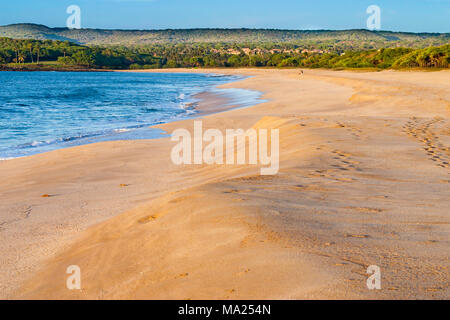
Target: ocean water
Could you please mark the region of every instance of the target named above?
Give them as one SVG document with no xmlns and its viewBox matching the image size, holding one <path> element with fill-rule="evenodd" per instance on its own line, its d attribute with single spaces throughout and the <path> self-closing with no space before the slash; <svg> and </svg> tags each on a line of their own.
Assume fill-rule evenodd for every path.
<svg viewBox="0 0 450 320">
<path fill-rule="evenodd" d="M 260 92 L 238 89 L 216 89 L 217 85 L 238 80 L 243 77 L 210 74 L 134 73 L 91 72 L 85 73 L 69 72 L 0 72 L 0 160 L 30 155 L 57 149 L 96 142 L 114 140 L 151 139 L 163 136 L 163 131 L 147 128 L 152 125 L 183 119 L 195 116 L 195 94 L 208 91 L 227 96 L 230 104 L 242 107 L 254 105 L 260 102 Z"/>
</svg>

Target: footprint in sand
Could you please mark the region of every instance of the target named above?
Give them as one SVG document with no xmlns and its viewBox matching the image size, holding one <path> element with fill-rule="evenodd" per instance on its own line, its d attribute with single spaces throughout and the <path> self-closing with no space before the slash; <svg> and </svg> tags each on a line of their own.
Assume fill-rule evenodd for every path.
<svg viewBox="0 0 450 320">
<path fill-rule="evenodd" d="M 347 124 L 341 122 L 337 122 L 337 128 L 345 128 L 355 140 L 361 140 L 362 136 L 362 132 L 363 133 L 361 129 L 353 125 Z"/>
<path fill-rule="evenodd" d="M 344 266 L 348 265 L 348 263 L 336 263 L 335 266 Z"/>
<path fill-rule="evenodd" d="M 444 146 L 439 140 L 439 138 L 433 130 L 436 130 L 436 127 L 443 126 L 449 127 L 444 118 L 435 118 L 431 120 L 421 120 L 417 118 L 412 117 L 403 127 L 405 133 L 410 136 L 424 144 L 423 148 L 427 154 L 428 158 L 432 161 L 438 166 L 444 168 L 449 168 L 449 160 L 448 147 Z"/>
<path fill-rule="evenodd" d="M 346 209 L 350 209 L 355 210 L 360 212 L 371 213 L 380 213 L 386 211 L 383 209 L 376 208 L 362 207 L 346 207 Z"/>
<path fill-rule="evenodd" d="M 144 217 L 138 220 L 138 223 L 141 224 L 146 224 L 153 221 L 157 219 L 159 217 L 156 215 L 151 215 Z"/>
<path fill-rule="evenodd" d="M 386 289 L 390 291 L 396 291 L 400 289 L 397 287 L 390 287 Z"/>
<path fill-rule="evenodd" d="M 230 299 L 230 296 L 231 295 L 235 293 L 236 293 L 236 290 L 234 289 L 229 289 L 231 290 L 226 290 L 226 293 L 231 294 L 229 295 L 228 295 L 224 298 L 226 299 Z"/>
<path fill-rule="evenodd" d="M 335 156 L 334 155 L 333 159 L 338 161 L 338 164 L 332 164 L 331 166 L 336 168 L 339 170 L 343 171 L 356 170 L 360 171 L 360 169 L 356 166 L 361 163 L 357 161 L 356 161 L 351 158 L 353 154 L 339 150 L 333 150 L 332 152 Z"/>
<path fill-rule="evenodd" d="M 348 238 L 357 238 L 366 239 L 371 237 L 368 235 L 350 234 L 346 234 L 345 237 Z"/>
<path fill-rule="evenodd" d="M 193 194 L 189 196 L 184 196 L 174 199 L 170 200 L 169 203 L 171 204 L 175 204 L 183 202 L 187 200 L 197 199 L 202 197 L 202 195 L 197 194 Z"/>
<path fill-rule="evenodd" d="M 233 194 L 246 193 L 250 193 L 254 191 L 250 189 L 237 190 L 239 189 L 230 189 L 225 191 L 222 193 L 229 194 Z"/>
<path fill-rule="evenodd" d="M 246 274 L 250 272 L 252 270 L 249 269 L 247 269 L 243 271 L 237 273 L 238 276 L 241 276 Z"/>
</svg>

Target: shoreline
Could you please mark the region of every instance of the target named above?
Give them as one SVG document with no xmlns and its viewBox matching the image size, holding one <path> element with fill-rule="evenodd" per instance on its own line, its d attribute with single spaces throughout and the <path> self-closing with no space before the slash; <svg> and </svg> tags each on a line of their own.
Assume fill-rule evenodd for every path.
<svg viewBox="0 0 450 320">
<path fill-rule="evenodd" d="M 187 72 L 197 70 L 207 70 L 207 73 L 214 73 L 213 70 L 220 70 L 222 71 L 227 70 L 231 71 L 236 70 L 243 70 L 254 69 L 250 67 L 229 67 L 225 68 L 221 67 L 214 68 L 210 67 L 198 67 L 186 68 L 182 67 L 172 68 L 148 69 L 106 69 L 72 68 L 68 67 L 67 69 L 62 68 L 58 69 L 59 68 L 25 69 L 13 68 L 0 65 L 0 72 L 163 72 L 167 71 L 168 73 L 175 72 L 179 72 L 176 70 L 184 70 Z M 299 67 L 253 67 L 257 70 L 300 70 L 300 69 L 312 71 L 316 70 L 323 71 L 343 71 L 360 73 L 358 72 L 381 72 L 385 71 L 404 72 L 432 72 L 449 71 L 449 68 L 441 67 L 419 67 L 397 68 L 389 68 L 363 67 L 357 67 L 353 68 L 349 67 L 325 68 L 321 67 L 317 68 Z"/>
<path fill-rule="evenodd" d="M 444 198 L 447 185 L 442 178 L 449 168 L 445 166 L 445 150 L 440 151 L 441 162 L 428 160 L 419 141 L 406 132 L 421 136 L 421 122 L 440 118 L 427 126 L 436 133 L 442 131 L 441 143 L 445 143 L 445 127 L 448 123 L 448 91 L 443 83 L 450 77 L 447 71 L 433 74 L 437 79 L 413 73 L 406 77 L 396 72 L 364 73 L 309 71 L 300 79 L 296 70 L 264 70 L 246 69 L 245 73 L 255 77 L 220 86 L 259 90 L 267 101 L 254 107 L 232 110 L 203 117 L 205 127 L 223 128 L 275 127 L 281 130 L 281 169 L 279 175 L 267 179 L 259 176 L 256 168 L 249 166 L 238 167 L 200 166 L 178 168 L 166 161 L 171 147 L 166 138 L 155 141 L 115 141 L 77 147 L 0 163 L 0 171 L 6 175 L 0 186 L 7 188 L 0 206 L 12 218 L 17 211 L 16 230 L 11 230 L 1 250 L 18 243 L 14 239 L 26 239 L 44 247 L 43 252 L 33 252 L 42 260 L 22 261 L 24 270 L 41 270 L 28 281 L 15 281 L 22 289 L 10 291 L 6 296 L 11 298 L 100 299 L 193 299 L 206 298 L 229 299 L 286 299 L 444 298 L 448 295 L 445 258 L 442 254 L 448 244 L 448 200 Z M 384 282 L 389 289 L 378 293 L 365 290 L 365 266 L 378 263 L 386 272 Z M 86 286 L 81 293 L 69 292 L 63 287 L 66 263 L 81 265 Z M 57 248 L 45 250 L 45 235 L 54 235 L 58 229 L 67 240 Z M 193 119 L 156 126 L 168 132 L 179 126 L 191 128 Z M 420 283 L 410 281 L 417 273 L 422 275 Z M 43 193 L 56 194 L 49 198 L 40 198 Z M 9 278 L 17 276 L 17 271 L 10 270 Z M 239 70 L 226 70 L 233 74 L 244 73 Z M 426 259 L 426 266 L 417 263 Z M 71 213 L 63 209 L 72 206 Z M 68 221 L 74 226 L 63 226 Z M 362 247 L 373 249 L 365 252 Z"/>
<path fill-rule="evenodd" d="M 11 299 L 11 294 L 18 289 L 17 285 L 29 277 L 25 271 L 40 270 L 36 263 L 40 265 L 51 257 L 60 252 L 89 228 L 120 214 L 133 207 L 127 203 L 125 206 L 117 203 L 115 208 L 109 214 L 100 213 L 96 213 L 95 217 L 86 218 L 84 213 L 80 220 L 77 216 L 75 223 L 65 223 L 66 218 L 53 221 L 53 217 L 48 217 L 45 222 L 51 230 L 45 237 L 37 239 L 28 239 L 28 242 L 34 243 L 37 240 L 46 242 L 38 253 L 30 251 L 29 244 L 25 244 L 19 245 L 17 249 L 13 250 L 13 254 L 24 261 L 15 260 L 13 264 L 7 268 L 6 272 L 10 273 L 10 270 L 18 269 L 20 273 L 13 272 L 16 279 L 10 279 L 6 280 L 0 272 L 0 298 L 4 298 Z M 114 149 L 115 146 L 128 145 L 132 148 L 135 143 L 139 149 L 141 145 L 157 146 L 160 150 L 162 145 L 167 145 L 168 138 L 163 136 L 155 139 L 145 140 L 117 140 L 98 142 L 63 148 L 36 154 L 0 161 L 0 172 L 3 168 L 1 164 L 16 167 L 13 163 L 18 161 L 23 162 L 25 167 L 31 166 L 35 163 L 35 159 L 39 159 L 43 162 L 41 168 L 45 170 L 47 159 L 56 159 L 61 156 L 66 159 L 67 155 L 75 155 L 89 153 L 89 157 L 95 156 L 97 146 L 101 146 L 108 150 L 110 144 Z M 200 112 L 184 119 L 151 126 L 148 129 L 158 129 L 162 126 L 172 123 L 180 123 L 186 121 L 192 121 L 197 118 L 231 110 L 234 106 L 222 109 L 218 108 L 210 112 L 206 109 L 214 107 L 217 102 L 223 103 L 227 103 L 232 100 L 223 96 L 219 97 L 213 94 L 204 91 L 200 93 L 198 105 Z M 1 216 L 0 225 L 0 234 L 4 226 L 22 219 L 5 219 Z M 125 188 L 119 186 L 125 181 L 118 181 L 113 191 L 108 190 L 108 193 L 115 194 Z M 148 196 L 140 194 L 139 189 L 134 201 L 142 202 L 143 197 L 147 202 Z M 38 203 L 47 198 L 42 198 L 42 194 L 34 194 L 35 201 Z M 68 167 L 72 165 L 78 166 L 80 161 L 76 158 Z M 28 217 L 30 208 L 34 206 L 25 205 L 25 211 Z M 47 191 L 50 195 L 50 199 L 60 196 Z M 232 81 L 228 83 L 230 84 L 244 80 L 245 78 Z M 153 198 L 165 194 L 161 190 Z M 61 236 L 60 231 L 61 227 L 66 234 Z M 77 178 L 75 174 L 66 180 Z M 17 284 L 7 290 L 11 283 Z M 0 246 L 0 252 L 6 247 Z M 133 188 L 126 183 L 128 189 Z M 4 208 L 0 202 L 0 210 Z M 15 205 L 12 210 L 17 210 Z M 16 233 L 10 236 L 15 237 Z M 8 260 L 14 257 L 7 257 Z M 109 158 L 107 154 L 104 158 Z M 47 187 L 42 186 L 43 190 Z M 18 254 L 22 251 L 27 252 Z"/>
<path fill-rule="evenodd" d="M 69 138 L 70 144 L 60 142 L 68 138 L 54 137 L 50 139 L 51 143 L 45 143 L 43 147 L 50 147 L 43 150 L 38 150 L 30 154 L 13 156 L 0 157 L 0 161 L 6 161 L 44 153 L 62 149 L 107 141 L 148 140 L 165 138 L 164 134 L 156 132 L 148 137 L 144 138 L 135 136 L 135 139 L 127 137 L 129 131 L 144 130 L 154 130 L 158 125 L 173 122 L 196 118 L 211 114 L 218 113 L 234 109 L 261 103 L 259 97 L 261 93 L 256 93 L 254 97 L 248 98 L 250 91 L 239 93 L 233 92 L 229 92 L 229 90 L 219 89 L 220 83 L 216 85 L 205 85 L 201 92 L 188 95 L 186 101 L 181 103 L 185 106 L 179 106 L 186 111 L 185 115 L 177 119 L 170 118 L 154 124 L 142 125 L 138 128 L 130 123 L 131 127 L 124 127 L 109 129 L 102 133 L 90 132 L 82 134 L 82 137 L 75 139 Z M 230 83 L 244 79 L 228 79 Z M 116 137 L 106 138 L 113 135 L 117 135 Z"/>
</svg>

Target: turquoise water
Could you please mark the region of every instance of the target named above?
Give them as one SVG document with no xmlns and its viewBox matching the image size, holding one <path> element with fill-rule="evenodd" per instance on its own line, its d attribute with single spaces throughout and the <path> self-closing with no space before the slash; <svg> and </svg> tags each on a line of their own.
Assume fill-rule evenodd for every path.
<svg viewBox="0 0 450 320">
<path fill-rule="evenodd" d="M 102 141 L 114 140 L 147 139 L 161 137 L 162 132 L 147 128 L 152 125 L 173 121 L 195 116 L 195 94 L 206 91 L 210 91 L 228 96 L 231 105 L 247 106 L 259 103 L 260 92 L 237 89 L 216 89 L 217 85 L 242 79 L 241 77 L 204 74 L 124 73 L 96 72 L 81 73 L 73 72 L 0 72 L 0 159 L 5 159 L 30 155 L 61 148 Z"/>
</svg>

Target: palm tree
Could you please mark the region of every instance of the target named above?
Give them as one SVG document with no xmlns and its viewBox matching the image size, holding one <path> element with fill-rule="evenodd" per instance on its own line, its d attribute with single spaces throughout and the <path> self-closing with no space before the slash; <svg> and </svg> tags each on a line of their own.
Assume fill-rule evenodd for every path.
<svg viewBox="0 0 450 320">
<path fill-rule="evenodd" d="M 24 53 L 19 53 L 18 56 L 18 62 L 20 63 L 24 63 L 25 59 L 24 55 L 22 54 Z"/>
<path fill-rule="evenodd" d="M 34 63 L 33 55 L 32 48 L 33 50 L 33 45 L 34 44 L 31 43 L 27 44 L 27 48 L 29 51 L 31 59 L 31 62 Z"/>
<path fill-rule="evenodd" d="M 37 60 L 37 64 L 39 64 L 40 56 L 40 51 L 41 49 L 39 44 L 37 44 L 34 50 L 36 53 Z"/>
<path fill-rule="evenodd" d="M 17 43 L 17 41 L 14 41 L 13 47 L 15 52 L 16 57 L 15 59 L 17 63 L 19 59 L 18 60 L 19 51 L 19 47 Z"/>
</svg>

